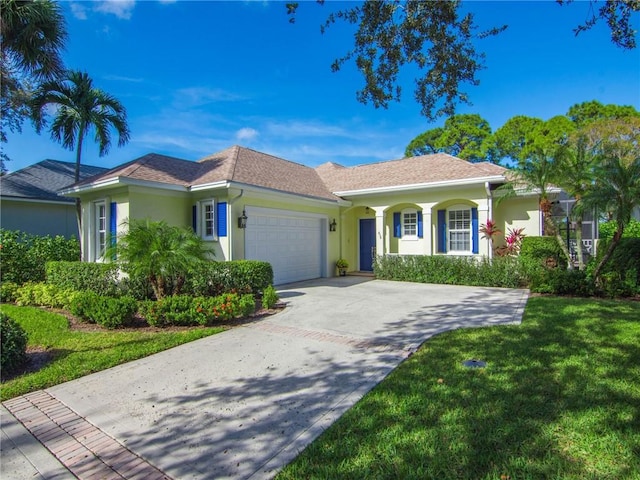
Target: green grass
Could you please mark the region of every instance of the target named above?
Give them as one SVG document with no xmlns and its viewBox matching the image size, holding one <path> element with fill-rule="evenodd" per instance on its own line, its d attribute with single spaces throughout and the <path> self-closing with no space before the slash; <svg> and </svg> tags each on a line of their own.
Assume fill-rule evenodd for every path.
<svg viewBox="0 0 640 480">
<path fill-rule="evenodd" d="M 158 332 L 110 331 L 83 332 L 70 330 L 67 321 L 63 316 L 33 307 L 19 307 L 11 305 L 2 305 L 0 309 L 19 323 L 27 331 L 29 346 L 35 346 L 46 349 L 54 359 L 38 371 L 25 374 L 2 383 L 0 395 L 2 401 L 33 391 L 49 387 L 161 351 L 214 334 L 221 332 L 224 328 L 194 328 L 190 330 Z"/>
<path fill-rule="evenodd" d="M 523 325 L 454 331 L 442 334 L 430 340 L 322 435 L 278 475 L 277 479 L 511 479 L 599 479 L 640 479 L 640 302 L 609 301 L 544 297 L 536 297 L 528 300 Z M 472 357 L 488 361 L 486 369 L 470 369 L 462 366 L 463 361 Z"/>
</svg>

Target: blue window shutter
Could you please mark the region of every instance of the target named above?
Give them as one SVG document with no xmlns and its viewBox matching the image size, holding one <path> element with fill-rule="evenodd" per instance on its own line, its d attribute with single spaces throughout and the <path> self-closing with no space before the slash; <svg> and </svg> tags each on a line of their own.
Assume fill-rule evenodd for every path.
<svg viewBox="0 0 640 480">
<path fill-rule="evenodd" d="M 419 238 L 423 238 L 423 212 L 418 210 L 417 215 L 417 235 Z"/>
<path fill-rule="evenodd" d="M 446 210 L 442 209 L 437 211 L 437 233 L 438 231 L 437 240 L 437 253 L 447 253 L 447 242 L 446 219 Z"/>
<path fill-rule="evenodd" d="M 197 205 L 193 205 L 192 208 L 192 227 L 194 232 L 197 232 Z"/>
<path fill-rule="evenodd" d="M 478 210 L 475 206 L 471 208 L 472 226 L 472 253 L 477 254 L 479 253 L 479 237 L 478 214 Z"/>
<path fill-rule="evenodd" d="M 227 202 L 218 202 L 216 208 L 216 225 L 217 233 L 218 237 L 227 237 Z"/>
<path fill-rule="evenodd" d="M 111 202 L 110 205 L 110 212 L 109 210 L 110 222 L 109 231 L 111 238 L 111 242 L 115 245 L 117 233 L 117 202 Z"/>
<path fill-rule="evenodd" d="M 401 237 L 401 213 L 399 212 L 394 212 L 393 215 L 393 221 L 394 237 L 399 238 Z"/>
</svg>

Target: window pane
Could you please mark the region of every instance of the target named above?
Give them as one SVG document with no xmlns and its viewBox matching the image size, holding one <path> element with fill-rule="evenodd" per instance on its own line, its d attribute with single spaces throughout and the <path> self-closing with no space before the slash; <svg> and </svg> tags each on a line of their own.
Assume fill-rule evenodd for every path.
<svg viewBox="0 0 640 480">
<path fill-rule="evenodd" d="M 214 236 L 214 209 L 212 203 L 208 203 L 204 205 L 204 227 L 205 236 L 210 237 Z"/>
<path fill-rule="evenodd" d="M 411 235 L 413 236 L 417 235 L 417 213 L 403 213 L 403 235 L 407 235 L 407 236 Z"/>
<path fill-rule="evenodd" d="M 454 251 L 471 252 L 471 209 L 465 209 L 463 210 L 451 210 L 448 212 L 449 224 L 449 247 L 450 251 Z"/>
</svg>

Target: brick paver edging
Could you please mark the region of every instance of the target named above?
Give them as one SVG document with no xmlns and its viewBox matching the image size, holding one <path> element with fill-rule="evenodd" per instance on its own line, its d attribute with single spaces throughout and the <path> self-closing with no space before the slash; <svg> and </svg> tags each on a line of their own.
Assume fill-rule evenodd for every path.
<svg viewBox="0 0 640 480">
<path fill-rule="evenodd" d="M 172 480 L 168 476 L 125 447 L 117 441 L 79 415 L 45 391 L 38 391 L 6 401 L 2 404 L 74 475 L 80 479 L 127 479 Z"/>
</svg>

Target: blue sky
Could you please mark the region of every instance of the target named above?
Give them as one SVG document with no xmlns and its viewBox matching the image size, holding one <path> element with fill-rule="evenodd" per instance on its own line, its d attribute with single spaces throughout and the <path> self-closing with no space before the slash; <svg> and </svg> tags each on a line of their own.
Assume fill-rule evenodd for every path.
<svg viewBox="0 0 640 480">
<path fill-rule="evenodd" d="M 337 24 L 321 35 L 320 26 L 330 11 L 350 5 L 346 2 L 327 1 L 324 6 L 302 1 L 295 25 L 288 22 L 284 2 L 244 1 L 124 1 L 63 1 L 69 36 L 64 58 L 68 67 L 88 71 L 96 86 L 116 96 L 126 106 L 132 137 L 126 148 L 113 147 L 107 156 L 100 158 L 96 146 L 88 140 L 83 149 L 83 163 L 111 167 L 152 152 L 193 160 L 238 144 L 314 167 L 328 161 L 351 165 L 401 158 L 407 144 L 420 132 L 443 125 L 444 119 L 428 124 L 413 98 L 413 78 L 409 75 L 402 75 L 403 100 L 385 110 L 358 103 L 354 95 L 363 82 L 352 64 L 333 74 L 329 68 L 333 60 L 345 54 L 352 44 L 352 26 Z M 506 24 L 510 27 L 499 36 L 478 41 L 479 50 L 486 53 L 486 69 L 479 74 L 481 85 L 464 87 L 474 105 L 461 107 L 459 113 L 479 113 L 495 130 L 516 114 L 546 118 L 565 113 L 571 105 L 589 100 L 640 107 L 640 50 L 625 51 L 612 44 L 604 24 L 575 37 L 572 29 L 588 17 L 589 2 L 578 2 L 562 7 L 551 1 L 470 1 L 464 7 L 474 12 L 480 29 Z M 74 161 L 74 152 L 65 150 L 51 140 L 47 131 L 38 136 L 26 122 L 22 134 L 11 134 L 5 152 L 13 159 L 6 165 L 11 172 L 47 158 Z"/>
</svg>

